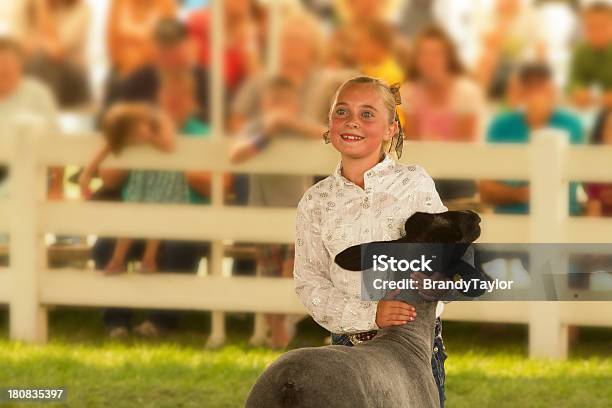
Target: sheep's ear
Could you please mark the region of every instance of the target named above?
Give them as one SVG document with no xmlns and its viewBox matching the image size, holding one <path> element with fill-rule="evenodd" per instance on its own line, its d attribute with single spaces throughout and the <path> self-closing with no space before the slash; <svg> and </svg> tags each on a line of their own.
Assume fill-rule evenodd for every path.
<svg viewBox="0 0 612 408">
<path fill-rule="evenodd" d="M 460 211 L 452 211 L 448 212 L 450 218 L 459 228 L 461 232 L 462 236 L 462 241 L 471 242 L 477 239 L 480 235 L 480 216 L 476 213 L 470 210 L 464 210 Z"/>
<path fill-rule="evenodd" d="M 361 253 L 363 245 L 364 244 L 352 246 L 342 251 L 336 255 L 334 260 L 341 268 L 352 271 L 361 271 Z"/>
<path fill-rule="evenodd" d="M 435 214 L 419 212 L 416 212 L 410 217 L 406 220 L 405 225 L 405 231 L 406 235 L 405 238 L 409 241 L 416 239 L 422 235 L 432 224 L 434 219 Z"/>
</svg>

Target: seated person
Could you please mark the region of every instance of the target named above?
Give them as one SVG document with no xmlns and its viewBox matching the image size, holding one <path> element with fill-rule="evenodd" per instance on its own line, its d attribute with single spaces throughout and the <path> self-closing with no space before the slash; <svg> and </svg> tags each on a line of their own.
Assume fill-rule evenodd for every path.
<svg viewBox="0 0 612 408">
<path fill-rule="evenodd" d="M 605 2 L 597 1 L 585 7 L 582 14 L 582 23 L 584 34 L 584 42 L 576 47 L 573 53 L 571 61 L 569 83 L 571 95 L 575 105 L 582 108 L 587 107 L 593 103 L 600 103 L 607 107 L 612 107 L 612 5 Z M 596 100 L 597 92 L 601 92 L 601 100 Z"/>
<path fill-rule="evenodd" d="M 22 47 L 13 39 L 8 37 L 0 37 L 0 123 L 2 127 L 9 129 L 13 126 L 24 124 L 40 125 L 41 127 L 50 130 L 46 135 L 50 136 L 59 129 L 59 125 L 56 104 L 52 94 L 44 84 L 35 79 L 24 75 L 24 59 Z M 49 170 L 48 197 L 52 199 L 60 199 L 63 195 L 63 179 L 64 171 L 62 167 L 54 167 Z M 4 194 L 3 182 L 7 177 L 7 170 L 5 166 L 0 166 L 0 195 Z"/>
<path fill-rule="evenodd" d="M 562 130 L 568 132 L 570 144 L 583 144 L 583 132 L 579 119 L 567 112 L 560 110 L 555 103 L 556 92 L 550 69 L 545 65 L 537 63 L 523 65 L 518 74 L 519 88 L 518 95 L 522 108 L 503 113 L 494 118 L 489 127 L 486 140 L 490 143 L 529 143 L 533 131 L 540 129 L 549 128 Z M 479 184 L 480 196 L 483 203 L 493 205 L 495 213 L 516 214 L 527 214 L 529 210 L 529 188 L 527 182 L 514 180 L 498 181 L 483 180 Z M 572 215 L 580 214 L 582 210 L 577 200 L 577 193 L 578 183 L 572 182 L 570 186 L 569 208 Z"/>
</svg>

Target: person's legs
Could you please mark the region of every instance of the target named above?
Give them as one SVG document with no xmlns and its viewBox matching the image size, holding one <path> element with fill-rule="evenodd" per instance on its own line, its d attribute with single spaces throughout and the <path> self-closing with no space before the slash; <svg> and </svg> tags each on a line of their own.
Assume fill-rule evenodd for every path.
<svg viewBox="0 0 612 408">
<path fill-rule="evenodd" d="M 268 244 L 260 247 L 258 253 L 258 261 L 261 265 L 262 276 L 267 277 L 283 277 L 284 260 L 287 252 L 285 246 Z M 285 314 L 265 314 L 265 319 L 270 331 L 269 343 L 272 348 L 283 348 L 287 346 L 289 338 L 285 324 Z"/>
<path fill-rule="evenodd" d="M 210 244 L 206 242 L 166 240 L 162 242 L 160 249 L 159 266 L 160 264 L 159 273 L 167 272 L 188 273 L 196 274 L 200 261 L 210 250 Z M 164 330 L 171 330 L 177 328 L 180 320 L 180 312 L 172 310 L 155 309 L 149 312 L 149 320 L 158 328 Z"/>
<path fill-rule="evenodd" d="M 438 317 L 436 320 L 432 359 L 432 369 L 435 381 L 438 388 L 441 408 L 444 408 L 445 394 L 445 371 L 444 364 L 447 357 L 442 337 L 442 326 L 441 321 Z"/>
<path fill-rule="evenodd" d="M 108 263 L 112 257 L 114 250 L 116 239 L 112 238 L 98 238 L 95 243 L 92 249 L 92 258 L 94 261 L 96 270 L 102 270 Z M 102 318 L 105 325 L 108 329 L 119 327 L 124 327 L 128 330 L 131 326 L 132 314 L 132 310 L 125 308 L 105 308 L 102 312 Z M 126 257 L 126 262 L 140 257 L 143 251 L 143 245 L 142 241 L 135 241 L 128 253 Z"/>
</svg>

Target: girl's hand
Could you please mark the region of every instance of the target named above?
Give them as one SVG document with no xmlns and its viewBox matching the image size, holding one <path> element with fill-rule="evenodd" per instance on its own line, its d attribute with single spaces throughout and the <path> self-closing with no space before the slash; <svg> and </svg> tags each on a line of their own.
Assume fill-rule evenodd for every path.
<svg viewBox="0 0 612 408">
<path fill-rule="evenodd" d="M 387 300 L 382 300 L 378 302 L 376 316 L 376 323 L 379 328 L 402 325 L 414 320 L 416 316 L 416 311 L 414 307 L 402 301 L 391 300 L 400 293 L 399 288 L 391 293 L 386 298 Z"/>
</svg>

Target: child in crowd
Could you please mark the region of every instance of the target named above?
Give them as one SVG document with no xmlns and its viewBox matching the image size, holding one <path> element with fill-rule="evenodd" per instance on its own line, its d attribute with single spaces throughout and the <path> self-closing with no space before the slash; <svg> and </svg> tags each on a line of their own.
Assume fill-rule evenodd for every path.
<svg viewBox="0 0 612 408">
<path fill-rule="evenodd" d="M 261 113 L 256 119 L 249 122 L 244 126 L 242 131 L 238 136 L 236 142 L 230 150 L 230 160 L 235 163 L 241 162 L 255 155 L 266 147 L 272 138 L 278 135 L 274 132 L 265 132 L 267 127 L 265 122 L 269 120 L 274 120 L 276 116 L 282 115 L 286 117 L 297 117 L 300 109 L 298 96 L 296 87 L 289 79 L 279 76 L 268 79 L 263 88 L 259 103 Z"/>
<path fill-rule="evenodd" d="M 531 63 L 523 66 L 518 73 L 519 88 L 518 95 L 521 108 L 501 114 L 494 118 L 488 130 L 487 137 L 487 143 L 519 143 L 524 144 L 529 142 L 534 130 L 549 128 L 565 131 L 568 135 L 570 144 L 582 144 L 584 138 L 582 126 L 578 118 L 570 113 L 558 108 L 556 101 L 556 91 L 552 78 L 552 73 L 548 66 L 540 63 Z M 508 181 L 481 181 L 479 188 L 482 202 L 493 205 L 496 213 L 526 214 L 529 210 L 529 188 L 527 182 L 506 180 Z M 571 214 L 576 215 L 581 213 L 582 209 L 577 199 L 578 182 L 570 182 L 569 207 Z"/>
<path fill-rule="evenodd" d="M 255 155 L 265 148 L 272 139 L 278 135 L 274 132 L 266 132 L 266 121 L 275 119 L 276 115 L 282 115 L 287 118 L 297 118 L 300 111 L 297 89 L 291 81 L 284 77 L 278 76 L 268 79 L 263 88 L 260 98 L 260 114 L 257 119 L 247 123 L 244 127 L 235 144 L 230 151 L 230 160 L 235 163 L 243 161 Z M 310 185 L 310 177 L 265 174 L 250 176 L 248 204 L 252 206 L 267 207 L 290 207 L 294 208 L 304 192 Z M 258 250 L 257 261 L 263 276 L 274 276 L 291 277 L 294 257 L 294 247 L 290 245 L 275 245 L 262 245 Z M 265 318 L 270 331 L 270 335 L 267 340 L 270 347 L 275 348 L 285 348 L 291 339 L 285 320 L 285 316 L 281 314 L 267 314 Z"/>
<path fill-rule="evenodd" d="M 569 85 L 572 98 L 577 107 L 585 108 L 592 104 L 602 104 L 607 107 L 612 107 L 612 5 L 602 1 L 597 1 L 586 6 L 582 14 L 582 22 L 584 34 L 584 42 L 576 47 L 573 53 L 570 70 Z"/>
<path fill-rule="evenodd" d="M 586 185 L 586 191 L 588 196 L 587 215 L 592 216 L 612 216 L 612 184 L 608 183 L 590 183 Z M 600 114 L 594 129 L 591 141 L 592 144 L 601 145 L 612 145 L 612 109 L 606 109 Z"/>
<path fill-rule="evenodd" d="M 140 103 L 121 103 L 112 107 L 105 116 L 102 126 L 102 132 L 107 142 L 85 169 L 80 178 L 81 190 L 86 190 L 93 175 L 106 157 L 111 153 L 118 156 L 126 147 L 148 144 L 164 152 L 170 152 L 174 149 L 176 137 L 175 127 L 168 115 L 146 104 Z M 153 170 L 131 170 L 122 191 L 122 199 L 127 202 L 184 203 L 188 202 L 189 196 L 188 185 L 182 172 Z M 123 272 L 125 268 L 125 259 L 131 244 L 131 239 L 122 238 L 117 241 L 112 258 L 105 268 L 105 274 L 114 274 Z M 141 272 L 151 272 L 157 270 L 157 254 L 160 244 L 160 240 L 148 240 L 146 246 L 141 265 Z"/>
</svg>

